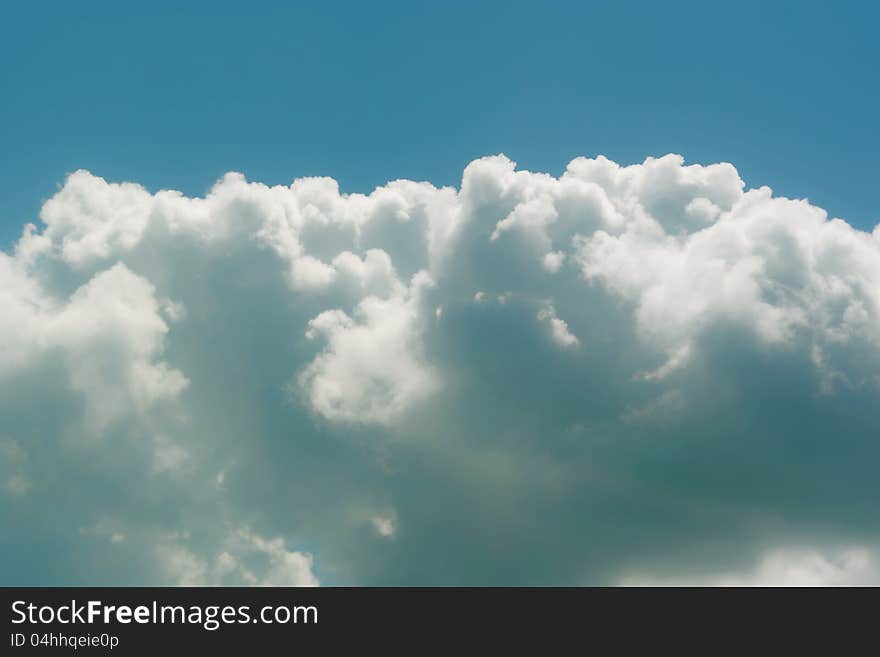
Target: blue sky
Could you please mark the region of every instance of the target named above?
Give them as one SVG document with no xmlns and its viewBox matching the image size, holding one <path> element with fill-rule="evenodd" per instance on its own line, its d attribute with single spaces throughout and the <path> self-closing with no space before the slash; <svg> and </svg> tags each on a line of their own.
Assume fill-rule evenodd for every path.
<svg viewBox="0 0 880 657">
<path fill-rule="evenodd" d="M 244 11 L 238 3 L 30 2 L 5 5 L 0 23 L 0 242 L 7 247 L 69 172 L 83 167 L 110 180 L 136 180 L 150 189 L 173 188 L 200 195 L 227 170 L 243 171 L 250 179 L 285 184 L 297 176 L 323 174 L 337 177 L 344 190 L 364 191 L 393 178 L 427 179 L 437 184 L 458 184 L 463 166 L 477 156 L 504 152 L 525 168 L 558 173 L 573 156 L 604 154 L 624 164 L 675 151 L 696 162 L 732 161 L 748 185 L 768 184 L 780 195 L 805 197 L 861 228 L 873 226 L 880 216 L 877 206 L 880 94 L 876 83 L 878 10 L 871 3 L 763 2 L 638 2 L 250 3 Z"/>
</svg>

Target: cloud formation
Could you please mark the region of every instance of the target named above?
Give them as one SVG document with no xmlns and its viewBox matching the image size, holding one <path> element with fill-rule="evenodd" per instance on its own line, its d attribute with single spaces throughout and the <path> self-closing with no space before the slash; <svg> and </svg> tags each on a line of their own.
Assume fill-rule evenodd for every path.
<svg viewBox="0 0 880 657">
<path fill-rule="evenodd" d="M 399 179 L 365 194 L 344 194 L 330 178 L 308 178 L 272 188 L 228 173 L 201 199 L 75 172 L 42 208 L 42 226 L 27 225 L 12 254 L 0 253 L 0 477 L 0 520 L 15 529 L 0 540 L 7 554 L 6 583 L 499 584 L 795 580 L 837 583 L 872 578 L 880 530 L 875 517 L 878 420 L 874 409 L 880 387 L 880 232 L 862 232 L 805 201 L 774 197 L 769 188 L 747 189 L 731 164 L 688 165 L 676 154 L 626 167 L 602 157 L 574 159 L 560 177 L 520 170 L 504 155 L 469 163 L 458 189 Z"/>
</svg>

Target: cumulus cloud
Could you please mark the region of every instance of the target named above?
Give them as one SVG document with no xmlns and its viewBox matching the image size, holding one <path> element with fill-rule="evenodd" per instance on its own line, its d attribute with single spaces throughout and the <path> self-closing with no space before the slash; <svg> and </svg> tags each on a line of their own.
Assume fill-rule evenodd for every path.
<svg viewBox="0 0 880 657">
<path fill-rule="evenodd" d="M 313 560 L 311 554 L 288 550 L 282 538 L 267 539 L 254 533 L 245 527 L 229 532 L 223 540 L 224 549 L 211 557 L 200 556 L 186 547 L 187 534 L 173 535 L 159 542 L 157 549 L 161 566 L 170 576 L 173 584 L 184 586 L 313 586 L 320 584 L 312 571 Z"/>
<path fill-rule="evenodd" d="M 549 326 L 551 338 L 556 344 L 562 348 L 567 348 L 576 347 L 579 343 L 578 338 L 571 333 L 566 322 L 556 316 L 556 311 L 552 305 L 547 305 L 538 312 L 537 317 L 538 320 L 545 323 Z"/>
<path fill-rule="evenodd" d="M 27 225 L 12 253 L 0 253 L 0 522 L 16 528 L 1 539 L 8 583 L 187 584 L 600 583 L 658 581 L 853 583 L 875 572 L 877 478 L 871 466 L 880 454 L 875 408 L 880 378 L 880 230 L 860 231 L 806 201 L 775 197 L 769 188 L 747 189 L 732 164 L 695 165 L 674 154 L 625 167 L 602 157 L 574 159 L 559 177 L 519 169 L 501 154 L 470 162 L 457 189 L 399 179 L 366 194 L 345 194 L 331 178 L 306 178 L 272 188 L 230 172 L 201 199 L 112 181 L 78 170 L 42 208 L 40 225 Z M 822 549 L 833 538 L 860 549 L 839 554 Z M 762 554 L 744 565 L 742 554 Z"/>
<path fill-rule="evenodd" d="M 339 309 L 324 311 L 309 322 L 305 337 L 312 339 L 323 337 L 328 345 L 299 376 L 299 385 L 304 389 L 312 408 L 328 419 L 367 423 L 374 422 L 385 423 L 395 419 L 413 403 L 430 395 L 436 386 L 435 375 L 420 355 L 420 335 L 419 288 L 431 284 L 425 276 L 416 276 L 407 294 L 384 299 L 373 296 L 366 297 L 357 305 L 356 314 L 362 321 L 358 322 Z"/>
<path fill-rule="evenodd" d="M 2 301 L 5 312 L 0 327 L 4 343 L 0 369 L 6 377 L 12 377 L 19 370 L 34 366 L 35 361 L 48 357 L 65 360 L 71 388 L 83 394 L 87 409 L 86 420 L 99 431 L 108 423 L 129 412 L 144 413 L 159 400 L 177 395 L 187 384 L 185 376 L 158 358 L 168 327 L 160 314 L 153 287 L 149 282 L 118 263 L 99 273 L 76 289 L 67 299 L 59 298 L 43 289 L 39 282 L 22 271 L 18 262 L 2 253 L 0 260 L 4 281 Z"/>
<path fill-rule="evenodd" d="M 801 548 L 775 549 L 762 554 L 754 565 L 743 572 L 701 575 L 687 574 L 678 577 L 660 578 L 653 576 L 631 576 L 622 580 L 621 585 L 648 586 L 704 586 L 727 587 L 762 587 L 773 586 L 796 587 L 839 586 L 876 586 L 880 579 L 877 556 L 873 551 L 863 547 L 850 547 L 824 551 Z"/>
</svg>

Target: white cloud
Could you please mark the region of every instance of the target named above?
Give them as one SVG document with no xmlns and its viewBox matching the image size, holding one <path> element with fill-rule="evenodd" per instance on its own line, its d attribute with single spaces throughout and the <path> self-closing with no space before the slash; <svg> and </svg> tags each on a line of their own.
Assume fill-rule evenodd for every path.
<svg viewBox="0 0 880 657">
<path fill-rule="evenodd" d="M 537 319 L 549 326 L 552 341 L 562 348 L 571 348 L 579 345 L 579 340 L 576 336 L 572 334 L 566 322 L 556 316 L 555 308 L 551 305 L 547 305 L 540 310 L 537 315 Z"/>
<path fill-rule="evenodd" d="M 790 548 L 771 550 L 760 556 L 752 568 L 742 572 L 693 576 L 688 573 L 679 577 L 661 578 L 646 576 L 633 576 L 625 578 L 620 584 L 628 586 L 709 586 L 732 587 L 816 587 L 839 586 L 876 586 L 880 580 L 880 563 L 875 552 L 862 546 L 857 546 L 833 550 L 820 550 L 805 548 Z"/>
<path fill-rule="evenodd" d="M 327 346 L 300 375 L 299 382 L 313 408 L 328 419 L 352 422 L 391 422 L 412 404 L 429 396 L 440 385 L 437 376 L 421 356 L 419 291 L 431 281 L 424 276 L 415 278 L 406 294 L 385 299 L 371 296 L 364 298 L 358 305 L 355 312 L 356 321 L 340 310 L 325 311 L 309 322 L 306 336 L 312 339 L 320 336 L 326 338 Z"/>
<path fill-rule="evenodd" d="M 0 327 L 4 342 L 0 364 L 0 377 L 12 377 L 38 359 L 58 354 L 67 362 L 71 388 L 83 393 L 87 401 L 87 423 L 99 432 L 109 423 L 130 412 L 144 413 L 156 402 L 175 396 L 187 386 L 187 379 L 183 374 L 159 359 L 168 327 L 160 315 L 152 284 L 119 263 L 101 272 L 80 287 L 67 299 L 60 299 L 49 294 L 13 260 L 0 253 L 0 276 L 4 281 L 3 304 L 5 311 Z"/>
<path fill-rule="evenodd" d="M 139 584 L 161 572 L 177 582 L 312 582 L 312 558 L 286 546 L 305 537 L 341 582 L 458 581 L 561 582 L 589 566 L 594 582 L 626 570 L 660 545 L 724 541 L 736 546 L 769 545 L 775 537 L 748 533 L 767 514 L 782 516 L 805 531 L 830 531 L 839 508 L 851 509 L 853 526 L 869 534 L 879 529 L 863 501 L 878 492 L 865 464 L 876 462 L 874 405 L 880 381 L 880 230 L 861 232 L 807 202 L 774 197 L 768 188 L 747 190 L 730 164 L 687 165 L 674 154 L 625 167 L 602 157 L 574 159 L 560 177 L 521 170 L 506 156 L 484 157 L 466 166 L 459 190 L 399 179 L 367 194 L 344 194 L 331 178 L 307 178 L 271 187 L 228 173 L 201 199 L 75 172 L 42 209 L 43 226 L 26 228 L 13 254 L 0 254 L 0 447 L 1 512 L 26 503 L 59 532 L 109 519 L 113 548 L 146 565 Z M 749 577 L 859 579 L 858 559 L 811 551 L 766 557 Z M 78 536 L 65 545 L 78 573 L 109 573 L 113 562 L 76 549 Z M 365 525 L 393 541 L 395 553 L 359 554 Z M 14 540 L 24 555 L 43 530 L 21 525 Z M 831 481 L 821 503 L 795 502 L 818 481 Z M 218 534 L 218 526 L 261 528 Z M 396 509 L 391 517 L 362 509 Z M 679 552 L 665 556 L 670 573 Z M 590 363 L 575 356 L 589 346 Z M 560 533 L 554 545 L 537 538 Z"/>
<path fill-rule="evenodd" d="M 565 253 L 561 251 L 554 251 L 546 253 L 543 259 L 543 267 L 550 273 L 557 273 L 563 265 L 565 258 Z"/>
<path fill-rule="evenodd" d="M 227 533 L 222 542 L 222 550 L 209 557 L 200 556 L 187 546 L 188 534 L 176 534 L 168 536 L 158 547 L 157 554 L 161 567 L 170 577 L 174 584 L 182 586 L 286 586 L 301 587 L 318 586 L 319 582 L 312 571 L 313 559 L 311 554 L 287 549 L 282 538 L 267 539 L 246 528 L 238 528 Z"/>
<path fill-rule="evenodd" d="M 395 533 L 396 529 L 393 517 L 377 516 L 372 519 L 372 525 L 379 536 L 386 538 L 392 537 Z"/>
<path fill-rule="evenodd" d="M 876 232 L 872 235 L 855 230 L 841 221 L 826 221 L 825 212 L 802 201 L 775 198 L 764 188 L 743 194 L 709 226 L 692 233 L 671 235 L 635 221 L 617 236 L 600 231 L 589 237 L 576 237 L 576 258 L 586 278 L 606 284 L 611 290 L 635 304 L 637 325 L 646 340 L 672 353 L 684 353 L 702 333 L 720 325 L 738 326 L 749 331 L 763 344 L 783 346 L 803 341 L 822 351 L 831 344 L 837 354 L 858 343 L 870 343 L 875 354 L 880 334 L 878 315 L 880 308 L 880 241 Z M 819 367 L 834 367 L 832 362 L 822 359 Z M 869 367 L 877 367 L 874 355 Z"/>
<path fill-rule="evenodd" d="M 46 240 L 46 245 L 58 253 L 62 259 L 73 265 L 80 265 L 88 260 L 111 257 L 114 253 L 129 250 L 139 241 L 148 222 L 154 199 L 143 187 L 131 183 L 109 184 L 102 178 L 92 176 L 88 171 L 80 170 L 70 175 L 62 189 L 45 203 L 41 212 L 41 218 L 47 227 L 41 237 Z"/>
</svg>

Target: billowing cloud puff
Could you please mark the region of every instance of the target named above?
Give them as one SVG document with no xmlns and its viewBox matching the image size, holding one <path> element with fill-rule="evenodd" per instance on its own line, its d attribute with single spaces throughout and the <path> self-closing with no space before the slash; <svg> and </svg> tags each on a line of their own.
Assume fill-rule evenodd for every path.
<svg viewBox="0 0 880 657">
<path fill-rule="evenodd" d="M 312 558 L 310 554 L 287 550 L 282 538 L 266 539 L 253 533 L 246 528 L 239 528 L 223 538 L 223 549 L 211 558 L 206 558 L 190 551 L 185 545 L 186 535 L 180 536 L 173 535 L 158 543 L 157 549 L 161 567 L 170 575 L 172 584 L 190 586 L 318 586 L 318 581 L 312 572 Z"/>
<path fill-rule="evenodd" d="M 326 418 L 354 422 L 387 422 L 394 419 L 413 402 L 428 397 L 435 387 L 434 374 L 419 356 L 419 329 L 418 288 L 430 283 L 422 276 L 416 276 L 413 282 L 414 291 L 403 297 L 394 296 L 387 299 L 368 296 L 357 305 L 356 312 L 364 320 L 359 324 L 341 310 L 324 311 L 308 323 L 307 338 L 325 337 L 329 346 L 300 374 L 299 383 L 305 391 L 311 406 Z"/>
<path fill-rule="evenodd" d="M 666 578 L 631 576 L 619 584 L 639 586 L 699 586 L 744 587 L 778 586 L 791 587 L 846 586 L 862 586 L 876 583 L 880 577 L 877 562 L 877 555 L 868 550 L 858 547 L 849 547 L 824 553 L 815 549 L 783 549 L 773 550 L 762 556 L 754 567 L 747 572 L 706 574 L 690 573 L 683 576 Z"/>
<path fill-rule="evenodd" d="M 11 254 L 0 253 L 0 519 L 7 583 L 358 584 L 430 583 L 853 582 L 875 578 L 880 530 L 873 510 L 880 488 L 873 466 L 880 453 L 875 405 L 880 391 L 880 231 L 862 232 L 805 201 L 774 197 L 768 188 L 747 189 L 731 164 L 687 165 L 676 155 L 624 167 L 602 157 L 574 159 L 560 177 L 520 170 L 502 155 L 469 163 L 458 189 L 400 180 L 365 194 L 344 194 L 332 178 L 309 178 L 273 188 L 228 173 L 201 199 L 76 172 L 42 208 L 42 226 L 28 225 Z"/>
<path fill-rule="evenodd" d="M 0 253 L 0 265 L 4 282 L 2 297 L 4 312 L 0 325 L 3 343 L 0 373 L 10 379 L 21 369 L 33 369 L 41 359 L 64 361 L 71 388 L 81 393 L 86 406 L 86 418 L 98 432 L 109 422 L 130 413 L 144 414 L 159 400 L 177 395 L 187 384 L 186 377 L 156 357 L 162 351 L 164 337 L 168 329 L 150 282 L 134 274 L 122 264 L 117 264 L 97 274 L 74 291 L 68 299 L 59 299 L 46 291 L 37 280 L 20 269 L 20 263 Z"/>
<path fill-rule="evenodd" d="M 577 346 L 579 342 L 578 338 L 569 331 L 567 323 L 563 320 L 557 317 L 555 310 L 552 305 L 548 305 L 540 310 L 537 315 L 538 320 L 548 323 L 550 330 L 550 334 L 554 342 L 562 348 L 568 348 Z"/>
</svg>

